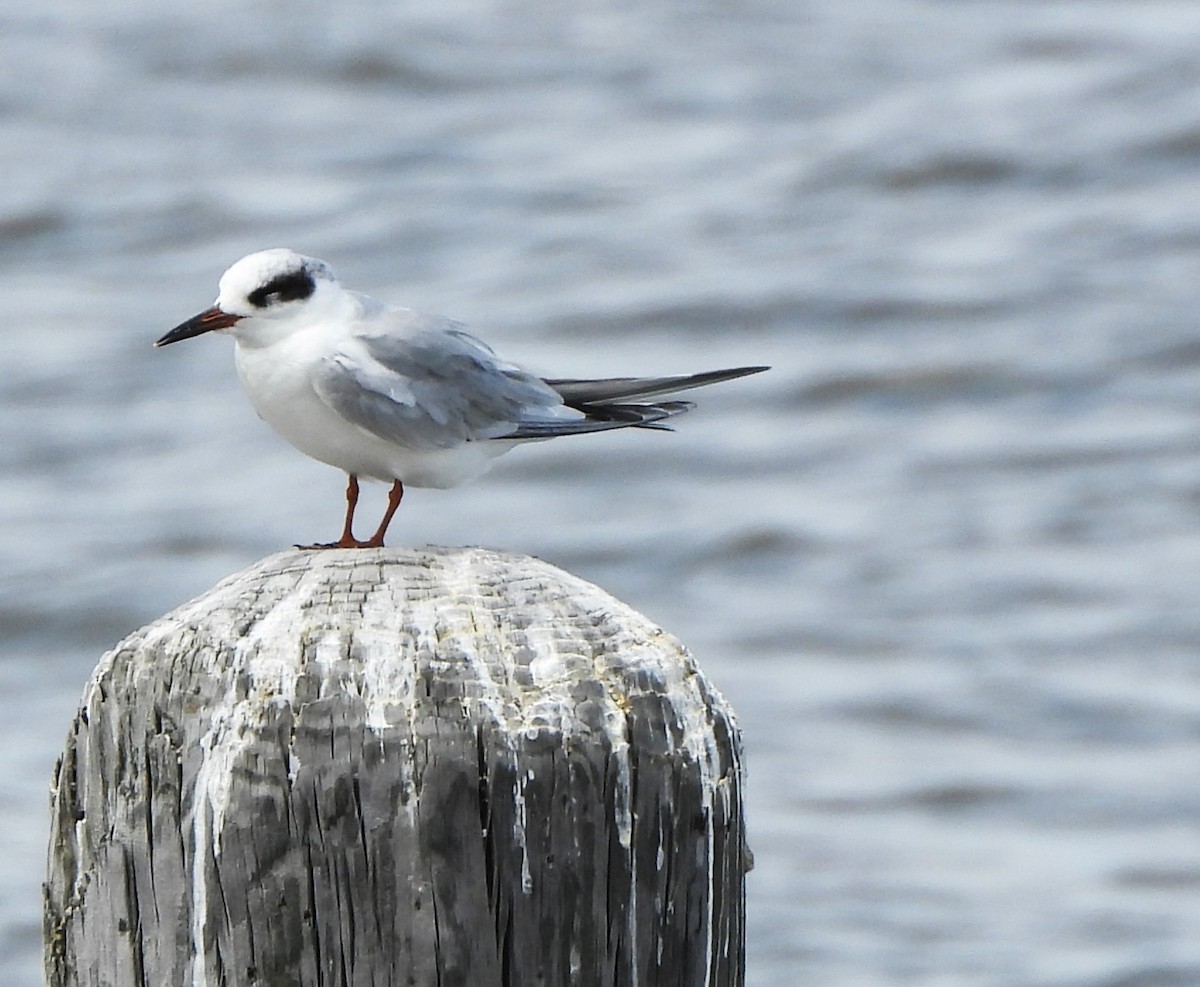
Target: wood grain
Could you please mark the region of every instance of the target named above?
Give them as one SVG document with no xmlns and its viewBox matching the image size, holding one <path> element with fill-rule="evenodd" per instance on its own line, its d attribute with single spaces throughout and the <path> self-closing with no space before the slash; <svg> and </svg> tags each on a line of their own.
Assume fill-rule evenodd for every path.
<svg viewBox="0 0 1200 987">
<path fill-rule="evenodd" d="M 749 856 L 744 839 L 739 739 L 731 711 L 677 640 L 598 588 L 536 559 L 468 549 L 380 550 L 276 554 L 134 634 L 103 658 L 90 681 L 55 774 L 45 916 L 47 982 L 52 985 L 304 985 L 739 985 L 744 971 L 744 874 Z"/>
</svg>

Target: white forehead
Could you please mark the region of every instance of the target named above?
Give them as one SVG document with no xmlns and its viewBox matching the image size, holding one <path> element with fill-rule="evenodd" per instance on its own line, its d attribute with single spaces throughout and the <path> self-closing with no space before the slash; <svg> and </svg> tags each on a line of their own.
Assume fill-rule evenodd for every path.
<svg viewBox="0 0 1200 987">
<path fill-rule="evenodd" d="M 272 248 L 249 254 L 237 261 L 225 271 L 219 281 L 218 300 L 238 301 L 246 299 L 252 292 L 268 284 L 278 277 L 305 270 L 318 278 L 333 280 L 333 274 L 326 263 L 315 258 L 307 257 L 287 248 Z"/>
</svg>

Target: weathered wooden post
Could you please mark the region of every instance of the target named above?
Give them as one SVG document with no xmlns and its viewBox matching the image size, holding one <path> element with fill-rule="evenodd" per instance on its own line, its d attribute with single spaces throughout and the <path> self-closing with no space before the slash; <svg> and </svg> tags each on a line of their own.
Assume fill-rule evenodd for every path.
<svg viewBox="0 0 1200 987">
<path fill-rule="evenodd" d="M 744 981 L 744 841 L 739 740 L 730 710 L 676 640 L 596 587 L 536 560 L 475 549 L 288 552 L 267 559 L 126 639 L 103 659 L 87 689 L 56 774 L 45 917 L 47 983 L 115 987 L 281 985 L 548 985 L 738 985 Z"/>
</svg>

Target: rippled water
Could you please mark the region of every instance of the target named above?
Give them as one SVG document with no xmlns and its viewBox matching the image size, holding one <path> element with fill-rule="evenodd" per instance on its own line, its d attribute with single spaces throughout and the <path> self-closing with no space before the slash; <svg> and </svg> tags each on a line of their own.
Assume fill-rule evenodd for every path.
<svg viewBox="0 0 1200 987">
<path fill-rule="evenodd" d="M 413 491 L 394 530 L 397 543 L 481 544 L 539 555 L 600 584 L 681 635 L 739 711 L 750 769 L 748 816 L 757 863 L 750 880 L 750 984 L 1184 986 L 1200 983 L 1200 444 L 1200 342 L 1195 305 L 1200 257 L 1200 8 L 1175 3 L 723 2 L 437 4 L 206 3 L 173 10 L 135 0 L 101 5 L 55 1 L 0 11 L 0 340 L 0 735 L 9 765 L 0 778 L 0 962 L 15 987 L 38 983 L 47 779 L 83 683 L 100 653 L 125 633 L 274 549 L 337 533 L 343 478 L 275 440 L 237 391 L 228 340 L 204 339 L 156 353 L 149 342 L 212 300 L 220 271 L 246 251 L 283 243 L 330 260 L 346 282 L 390 301 L 453 314 L 512 357 L 551 374 L 657 373 L 766 362 L 773 373 L 713 389 L 675 434 L 588 436 L 515 452 L 478 484 L 450 492 Z"/>
</svg>

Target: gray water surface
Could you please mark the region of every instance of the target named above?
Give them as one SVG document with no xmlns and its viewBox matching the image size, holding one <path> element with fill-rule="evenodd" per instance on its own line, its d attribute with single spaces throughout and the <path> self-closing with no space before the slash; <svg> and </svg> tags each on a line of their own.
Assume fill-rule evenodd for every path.
<svg viewBox="0 0 1200 987">
<path fill-rule="evenodd" d="M 247 251 L 283 244 L 328 259 L 346 283 L 387 300 L 460 318 L 508 357 L 555 376 L 676 372 L 769 362 L 772 373 L 711 389 L 675 434 L 584 435 L 516 451 L 476 484 L 450 492 L 412 491 L 393 529 L 393 544 L 479 544 L 538 555 L 601 585 L 682 637 L 739 712 L 750 772 L 749 982 L 755 986 L 1190 987 L 1200 983 L 1200 385 L 1200 6 L 1175 3 L 748 0 L 548 3 L 208 2 L 183 6 L 52 1 L 0 7 L 0 659 L 0 967 L 13 987 L 40 983 L 40 907 L 50 771 L 92 665 L 121 636 L 275 549 L 337 535 L 344 478 L 275 439 L 237 389 L 228 339 L 204 338 L 156 352 L 150 342 L 213 300 L 220 272 Z"/>
</svg>

